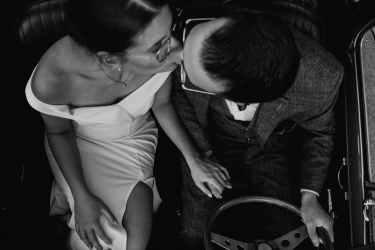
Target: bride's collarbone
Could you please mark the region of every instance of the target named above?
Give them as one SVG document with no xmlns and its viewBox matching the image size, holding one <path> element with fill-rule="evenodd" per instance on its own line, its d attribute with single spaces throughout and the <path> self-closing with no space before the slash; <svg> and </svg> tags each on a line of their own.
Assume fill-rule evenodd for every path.
<svg viewBox="0 0 375 250">
<path fill-rule="evenodd" d="M 129 94 L 141 86 L 145 82 L 151 77 L 140 76 L 140 77 L 133 78 L 128 80 L 129 81 L 121 82 L 117 82 L 112 80 L 105 77 L 97 79 L 94 81 L 87 81 L 85 85 L 85 87 L 90 88 L 90 86 L 95 85 L 94 90 L 94 91 L 98 92 L 99 95 L 106 94 L 117 96 L 118 95 L 125 95 Z"/>
<path fill-rule="evenodd" d="M 110 79 L 103 78 L 97 79 L 81 79 L 80 83 L 75 85 L 75 96 L 72 101 L 71 105 L 75 107 L 92 106 L 99 106 L 112 105 L 118 103 L 129 95 L 141 86 L 152 76 L 144 76 L 142 77 L 134 78 L 127 82 L 124 88 L 122 83 L 115 82 Z"/>
</svg>

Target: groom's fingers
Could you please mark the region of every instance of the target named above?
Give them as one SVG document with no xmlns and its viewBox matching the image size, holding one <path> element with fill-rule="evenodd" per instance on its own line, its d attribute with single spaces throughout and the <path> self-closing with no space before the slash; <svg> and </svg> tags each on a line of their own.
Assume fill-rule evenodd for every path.
<svg viewBox="0 0 375 250">
<path fill-rule="evenodd" d="M 216 172 L 216 175 L 212 176 L 217 178 L 215 178 L 217 182 L 221 184 L 222 187 L 223 185 L 223 189 L 224 189 L 227 183 L 225 175 L 224 175 L 220 170 Z"/>
<path fill-rule="evenodd" d="M 310 238 L 310 239 L 315 247 L 318 247 L 319 245 L 319 240 L 318 236 L 316 232 L 316 227 L 314 223 L 309 222 L 305 224 L 308 232 L 308 234 Z"/>
<path fill-rule="evenodd" d="M 207 184 L 208 186 L 211 191 L 216 198 L 221 199 L 222 197 L 220 193 L 212 184 L 208 183 Z"/>
<path fill-rule="evenodd" d="M 225 183 L 226 181 L 225 186 L 227 188 L 232 189 L 232 186 L 230 182 L 230 177 L 228 172 L 226 168 L 221 166 L 219 166 L 219 167 L 222 172 L 226 177 L 225 179 L 224 177 Z"/>
<path fill-rule="evenodd" d="M 208 181 L 208 183 L 215 187 L 220 194 L 224 191 L 223 190 L 226 186 L 226 181 L 225 183 L 219 175 L 218 178 L 222 181 L 220 182 L 217 180 L 213 178 L 212 179 Z"/>
<path fill-rule="evenodd" d="M 224 172 L 224 173 L 229 180 L 230 178 L 230 177 L 229 173 L 225 167 L 219 165 L 220 170 L 223 172 Z"/>
<path fill-rule="evenodd" d="M 200 182 L 195 184 L 199 187 L 197 188 L 200 188 L 203 193 L 205 193 L 208 197 L 212 198 L 212 194 L 210 190 L 203 184 L 205 183 Z"/>
</svg>

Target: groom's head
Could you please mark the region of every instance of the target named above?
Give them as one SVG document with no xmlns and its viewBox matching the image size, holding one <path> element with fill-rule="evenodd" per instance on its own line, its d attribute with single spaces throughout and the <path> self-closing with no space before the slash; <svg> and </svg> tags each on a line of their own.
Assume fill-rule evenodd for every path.
<svg viewBox="0 0 375 250">
<path fill-rule="evenodd" d="M 216 19 L 196 25 L 187 36 L 184 44 L 183 55 L 183 66 L 188 77 L 193 84 L 206 91 L 222 95 L 226 98 L 239 103 L 254 103 L 271 101 L 283 95 L 292 85 L 298 70 L 300 59 L 300 54 L 296 46 L 292 32 L 283 22 L 272 16 L 251 12 L 241 12 L 232 15 Z"/>
</svg>

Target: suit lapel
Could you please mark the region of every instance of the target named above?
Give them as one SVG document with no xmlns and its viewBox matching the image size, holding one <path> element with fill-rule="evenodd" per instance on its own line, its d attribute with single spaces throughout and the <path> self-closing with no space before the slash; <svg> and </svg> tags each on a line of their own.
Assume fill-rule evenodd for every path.
<svg viewBox="0 0 375 250">
<path fill-rule="evenodd" d="M 252 122 L 250 126 L 254 128 L 254 132 L 258 139 L 261 148 L 263 149 L 272 132 L 279 122 L 284 115 L 287 108 L 289 104 L 289 100 L 284 98 L 279 98 L 276 100 L 271 102 L 265 103 L 260 104 Z M 196 115 L 202 126 L 206 127 L 208 124 L 207 114 L 208 106 L 211 95 L 189 91 L 185 91 L 191 102 L 195 108 Z M 188 80 L 185 86 L 192 89 L 202 90 L 189 82 Z M 226 101 L 223 99 L 224 103 Z"/>
<path fill-rule="evenodd" d="M 277 100 L 267 103 L 261 103 L 258 108 L 258 113 L 255 120 L 253 120 L 254 124 L 254 131 L 259 141 L 260 146 L 263 150 L 266 142 L 274 129 L 280 121 L 280 119 L 284 116 L 287 106 L 288 108 L 289 100 L 282 98 L 278 98 Z"/>
<path fill-rule="evenodd" d="M 207 114 L 208 106 L 211 95 L 202 93 L 199 93 L 191 91 L 185 90 L 185 92 L 193 105 L 194 106 L 196 115 L 198 120 L 201 124 L 202 126 L 206 127 L 208 124 Z M 203 90 L 190 83 L 189 79 L 185 85 L 188 88 L 199 90 Z"/>
</svg>

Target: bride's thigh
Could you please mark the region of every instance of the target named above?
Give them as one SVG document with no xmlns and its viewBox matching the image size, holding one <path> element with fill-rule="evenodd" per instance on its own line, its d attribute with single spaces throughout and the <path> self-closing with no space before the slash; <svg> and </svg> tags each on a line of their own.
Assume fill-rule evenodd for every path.
<svg viewBox="0 0 375 250">
<path fill-rule="evenodd" d="M 151 188 L 143 182 L 139 182 L 134 188 L 131 193 L 128 199 L 125 214 L 124 214 L 122 223 L 124 227 L 127 232 L 128 237 L 127 244 L 127 250 L 142 250 L 146 249 L 148 243 L 150 238 L 151 230 L 152 226 L 153 208 L 153 193 Z"/>
</svg>

